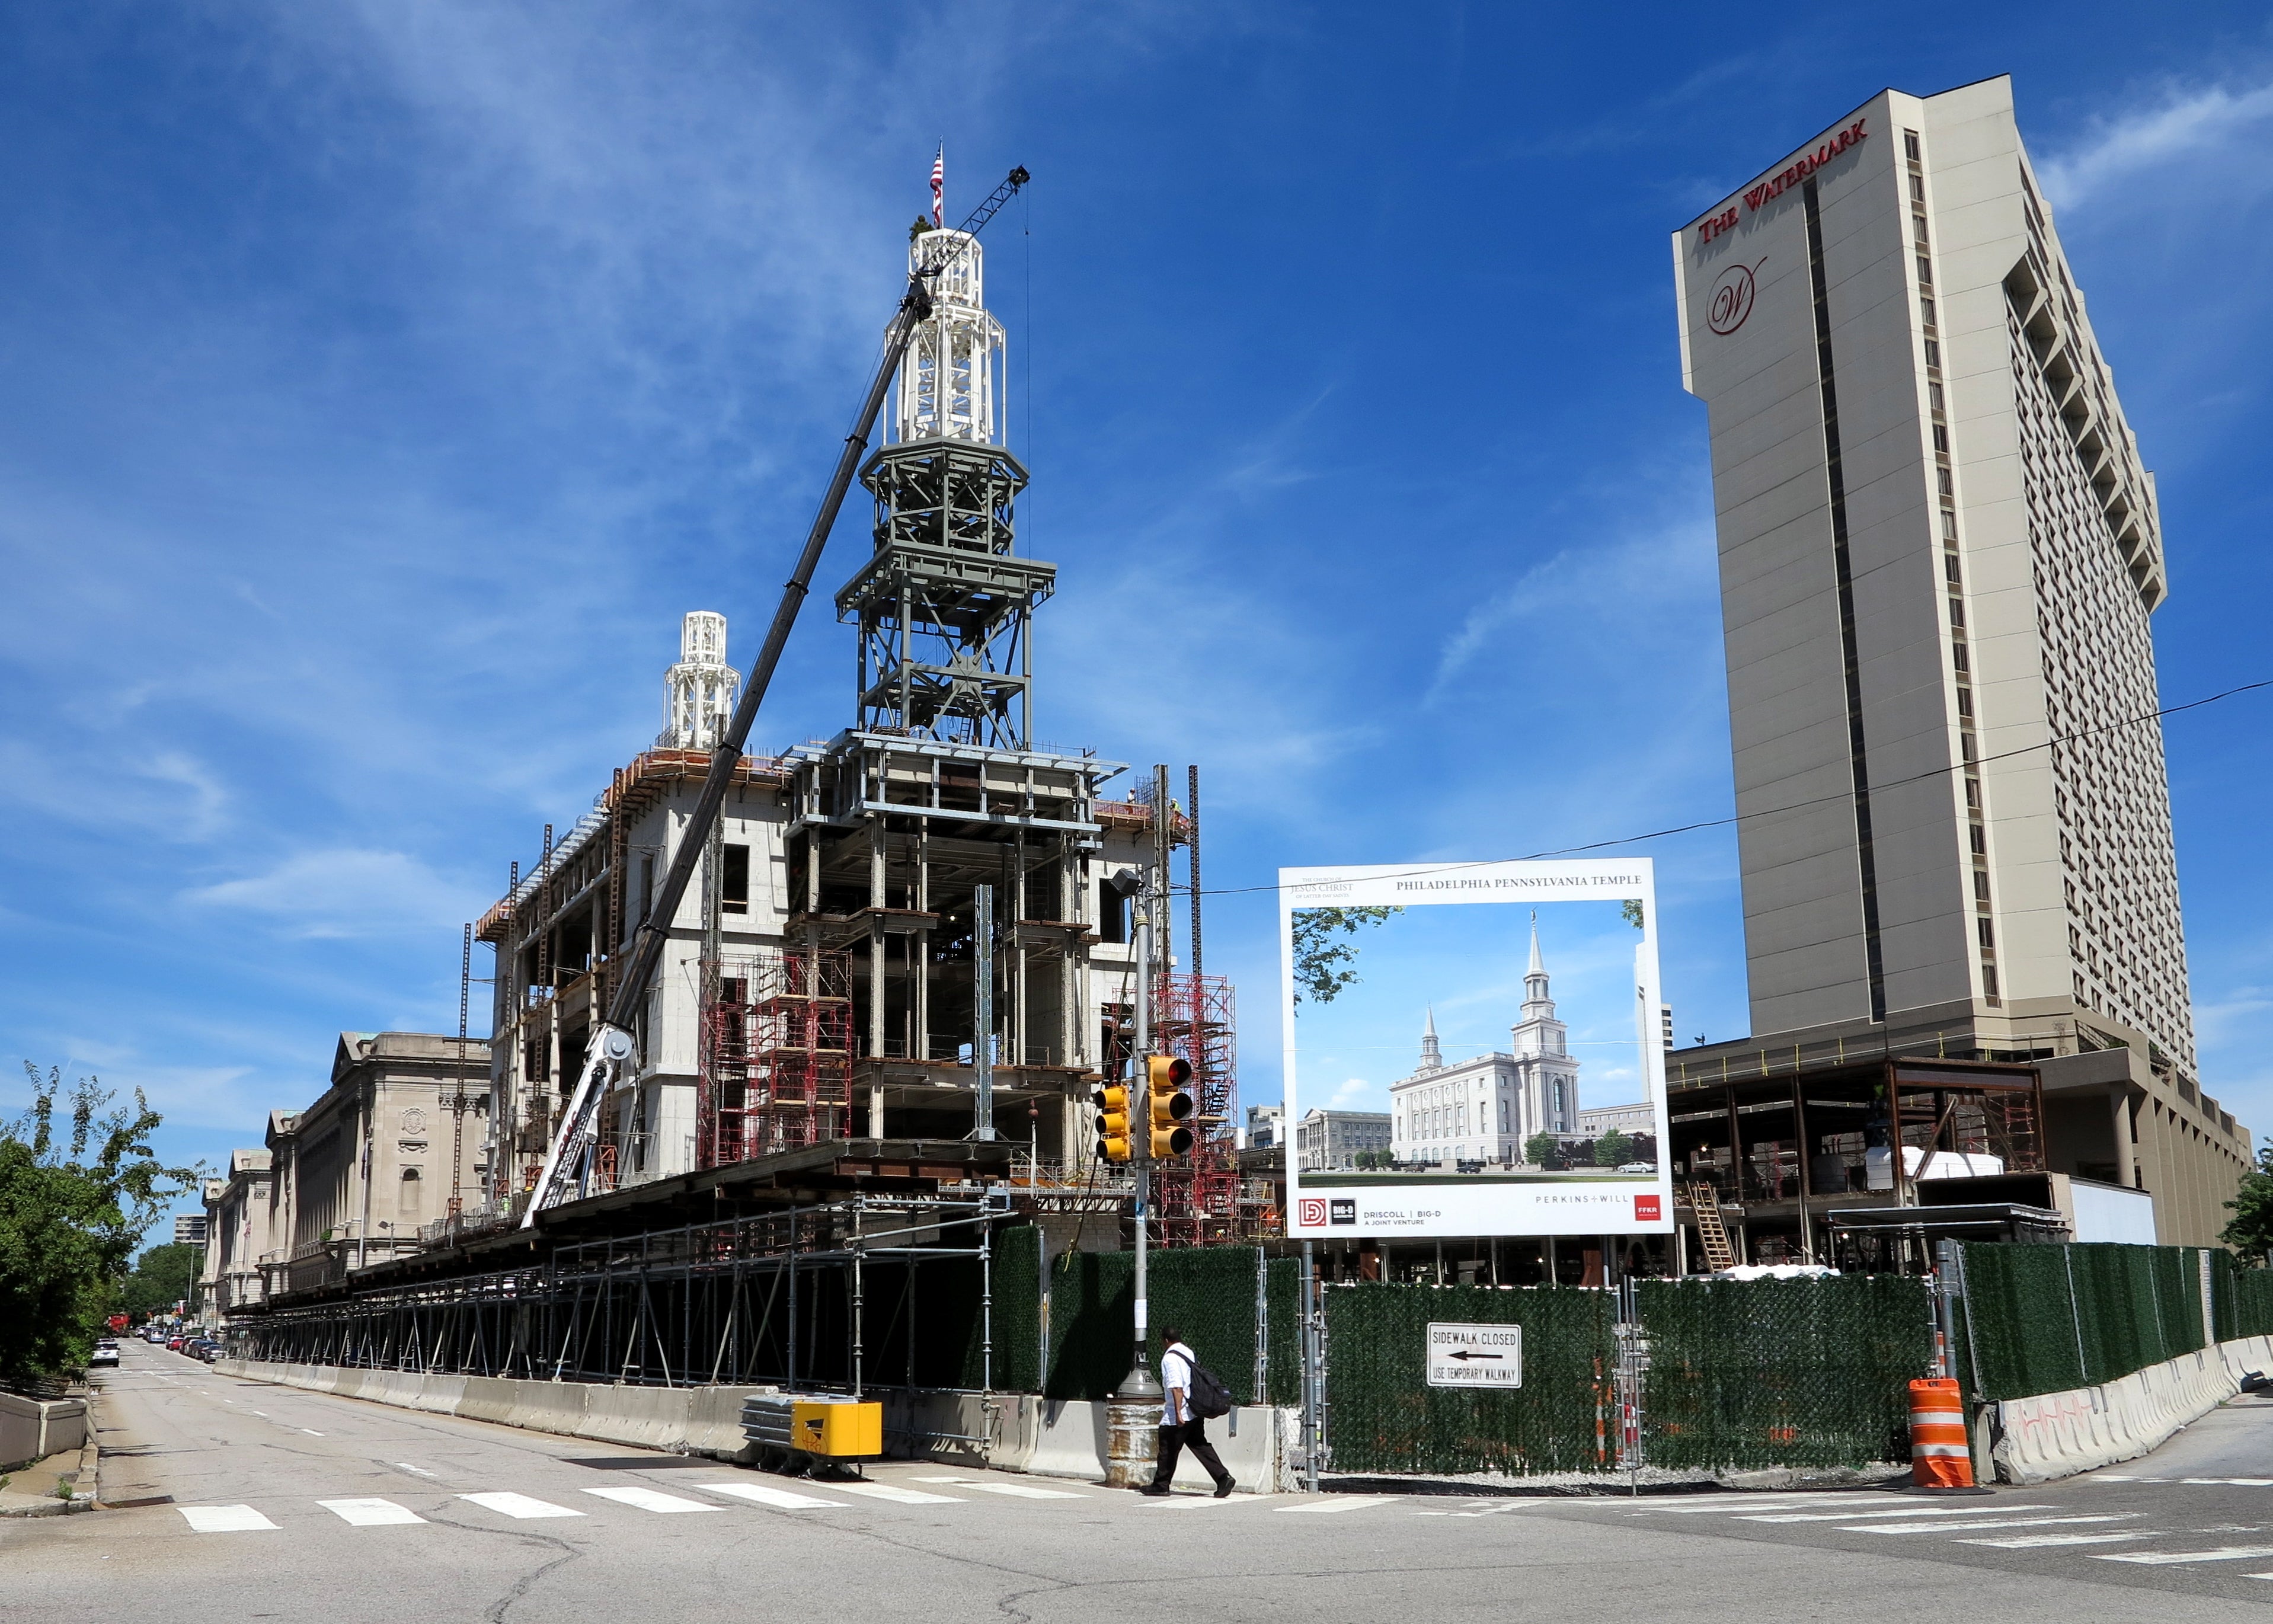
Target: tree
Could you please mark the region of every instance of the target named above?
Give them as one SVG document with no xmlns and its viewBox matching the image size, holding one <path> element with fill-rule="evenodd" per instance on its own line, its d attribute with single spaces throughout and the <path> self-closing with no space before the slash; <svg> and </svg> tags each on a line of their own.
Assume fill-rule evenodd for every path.
<svg viewBox="0 0 2273 1624">
<path fill-rule="evenodd" d="M 205 1250 L 192 1244 L 169 1244 L 153 1248 L 143 1253 L 124 1284 L 119 1307 L 129 1313 L 146 1315 L 171 1310 L 176 1302 L 192 1298 Z"/>
<path fill-rule="evenodd" d="M 41 1073 L 26 1061 L 33 1095 L 32 1109 L 12 1123 L 0 1124 L 0 1387 L 21 1387 L 84 1366 L 139 1237 L 176 1198 L 196 1188 L 202 1169 L 163 1167 L 154 1156 L 147 1139 L 161 1121 L 137 1089 L 132 1111 L 108 1109 L 114 1096 L 92 1078 L 79 1079 L 64 1101 L 58 1067 Z M 60 1139 L 58 1103 L 69 1109 L 68 1149 Z"/>
<path fill-rule="evenodd" d="M 2236 1214 L 2222 1231 L 2220 1239 L 2245 1262 L 2263 1266 L 2273 1252 L 2273 1139 L 2269 1139 L 2260 1149 L 2256 1168 L 2242 1177 L 2234 1199 L 2223 1204 Z"/>
<path fill-rule="evenodd" d="M 1533 1165 L 1543 1167 L 1560 1160 L 1560 1139 L 1553 1133 L 1542 1131 L 1531 1136 L 1525 1141 L 1524 1153 L 1526 1161 Z"/>
<path fill-rule="evenodd" d="M 1615 1168 L 1632 1159 L 1632 1141 L 1624 1132 L 1614 1128 L 1597 1138 L 1594 1146 L 1594 1163 L 1599 1167 Z"/>
<path fill-rule="evenodd" d="M 1355 942 L 1337 940 L 1337 936 L 1354 936 L 1361 926 L 1377 926 L 1403 910 L 1400 906 L 1299 909 L 1294 913 L 1292 929 L 1296 1004 L 1307 997 L 1320 1004 L 1330 1002 L 1359 977 L 1349 966 L 1358 955 Z"/>
</svg>

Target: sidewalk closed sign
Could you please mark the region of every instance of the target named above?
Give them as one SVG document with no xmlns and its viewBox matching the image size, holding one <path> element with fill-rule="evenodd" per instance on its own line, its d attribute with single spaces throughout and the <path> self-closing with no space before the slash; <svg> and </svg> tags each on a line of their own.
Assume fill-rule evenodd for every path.
<svg viewBox="0 0 2273 1624">
<path fill-rule="evenodd" d="M 1434 1387 L 1513 1388 L 1521 1387 L 1521 1326 L 1514 1324 L 1465 1324 L 1431 1323 L 1427 1326 L 1428 1384 Z"/>
</svg>

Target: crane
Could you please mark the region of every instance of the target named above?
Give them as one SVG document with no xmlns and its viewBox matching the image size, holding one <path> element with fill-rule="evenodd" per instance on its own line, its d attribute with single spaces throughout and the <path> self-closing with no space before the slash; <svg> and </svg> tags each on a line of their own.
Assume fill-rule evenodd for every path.
<svg viewBox="0 0 2273 1624">
<path fill-rule="evenodd" d="M 1031 177 L 1027 169 L 1016 166 L 959 227 L 960 241 L 934 264 L 913 269 L 887 333 L 879 364 L 761 649 L 724 735 L 718 741 L 699 798 L 662 883 L 649 903 L 547 1153 L 521 1227 L 532 1228 L 539 1213 L 583 1192 L 602 1101 L 634 1054 L 633 1023 L 677 912 L 741 758 L 742 752 L 889 387 L 918 327 L 933 313 L 932 286 L 959 261 L 979 232 Z"/>
</svg>

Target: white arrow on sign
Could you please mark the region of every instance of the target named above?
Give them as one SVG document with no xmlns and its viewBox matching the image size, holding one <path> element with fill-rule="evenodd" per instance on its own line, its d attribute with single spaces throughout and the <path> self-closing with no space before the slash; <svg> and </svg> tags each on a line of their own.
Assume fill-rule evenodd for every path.
<svg viewBox="0 0 2273 1624">
<path fill-rule="evenodd" d="M 1430 1323 L 1427 1326 L 1427 1383 L 1433 1387 L 1510 1389 L 1521 1387 L 1521 1326 L 1512 1324 L 1497 1325 Z"/>
</svg>

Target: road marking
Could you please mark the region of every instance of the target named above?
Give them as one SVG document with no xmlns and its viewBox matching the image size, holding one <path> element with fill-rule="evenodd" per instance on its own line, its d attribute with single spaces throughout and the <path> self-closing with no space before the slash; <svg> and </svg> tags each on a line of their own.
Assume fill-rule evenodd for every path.
<svg viewBox="0 0 2273 1624">
<path fill-rule="evenodd" d="M 648 1487 L 626 1485 L 587 1488 L 584 1492 L 654 1513 L 669 1514 L 698 1512 L 715 1513 L 723 1508 Z"/>
<path fill-rule="evenodd" d="M 1834 1503 L 1845 1506 L 1896 1505 L 1916 1503 L 1917 1495 L 1857 1495 L 1850 1499 L 1842 1494 L 1834 1502 L 1828 1495 L 1804 1499 L 1775 1497 L 1763 1502 L 1751 1502 L 1735 1496 L 1719 1498 L 1710 1503 L 1675 1507 L 1653 1507 L 1647 1509 L 1674 1515 L 1713 1515 L 1729 1514 L 1740 1506 L 1754 1512 L 1798 1511 L 1811 1507 Z"/>
<path fill-rule="evenodd" d="M 1090 1496 L 1069 1492 L 1015 1484 L 971 1480 L 951 1477 L 918 1477 L 913 1481 L 956 1485 L 963 1488 L 1014 1497 L 1039 1500 L 1086 1499 Z"/>
<path fill-rule="evenodd" d="M 1356 1496 L 1278 1507 L 1279 1513 L 1302 1513 L 1317 1515 L 1330 1515 L 1362 1509 L 1386 1503 L 1393 1497 L 1386 1496 Z M 1437 1515 L 1461 1515 L 1440 1513 Z"/>
<path fill-rule="evenodd" d="M 357 1527 L 424 1523 L 426 1520 L 398 1503 L 381 1498 L 356 1498 L 317 1501 L 319 1505 L 331 1511 L 350 1524 Z"/>
<path fill-rule="evenodd" d="M 229 1531 L 276 1530 L 277 1525 L 250 1506 L 240 1504 L 223 1506 L 179 1506 L 176 1507 L 184 1517 L 192 1530 L 200 1533 Z"/>
<path fill-rule="evenodd" d="M 845 1502 L 827 1500 L 762 1485 L 740 1483 L 719 1483 L 692 1485 L 707 1492 L 732 1496 L 784 1509 L 827 1508 L 843 1508 Z"/>
<path fill-rule="evenodd" d="M 2192 1553 L 2139 1553 L 2096 1555 L 2092 1560 L 2126 1562 L 2142 1565 L 2168 1565 L 2228 1560 L 2273 1556 L 2273 1546 L 2234 1546 Z"/>
<path fill-rule="evenodd" d="M 521 1519 L 575 1516 L 583 1516 L 584 1513 L 511 1492 L 486 1492 L 461 1494 L 457 1497 L 506 1515 Z"/>
<path fill-rule="evenodd" d="M 431 1478 L 439 1477 L 438 1473 L 409 1462 L 394 1462 L 397 1467 L 420 1476 Z"/>
<path fill-rule="evenodd" d="M 1952 1506 L 1889 1509 L 1861 1515 L 1872 1517 L 1951 1516 L 1977 1514 L 1987 1507 Z M 1737 1519 L 1776 1523 L 1849 1520 L 1858 1515 L 1851 1512 L 1772 1515 L 1748 1514 Z M 2029 1504 L 2007 1507 L 1999 1509 L 2011 1512 L 2059 1509 L 2052 1505 Z"/>
<path fill-rule="evenodd" d="M 2164 1530 L 2128 1530 L 2119 1532 L 2088 1534 L 2042 1535 L 2007 1539 L 1988 1538 L 1961 1539 L 1954 1542 L 1984 1546 L 2013 1549 L 2098 1544 L 2164 1537 Z"/>
<path fill-rule="evenodd" d="M 2038 1517 L 1999 1518 L 1937 1523 L 1906 1523 L 1844 1527 L 1838 1530 L 1893 1534 L 1939 1534 L 1956 1530 L 1992 1530 L 2059 1524 L 2092 1524 L 2129 1519 L 2144 1514 L 2128 1513 Z"/>
<path fill-rule="evenodd" d="M 917 1504 L 930 1503 L 963 1503 L 958 1498 L 906 1489 L 882 1483 L 863 1481 L 835 1483 L 827 1485 L 833 1492 L 850 1492 L 901 1503 Z"/>
<path fill-rule="evenodd" d="M 309 1435 L 319 1437 L 326 1436 L 326 1433 L 311 1429 L 304 1428 L 299 1429 Z"/>
<path fill-rule="evenodd" d="M 2234 1477 L 2231 1478 L 2186 1478 L 2178 1480 L 2184 1485 L 2227 1486 L 2273 1486 L 2273 1478 Z"/>
<path fill-rule="evenodd" d="M 1218 1500 L 1212 1494 L 1196 1494 L 1155 1497 L 1151 1508 L 1155 1510 L 1179 1509 L 1189 1510 L 1250 1503 L 1271 1497 L 1257 1495 L 1236 1495 Z"/>
</svg>

